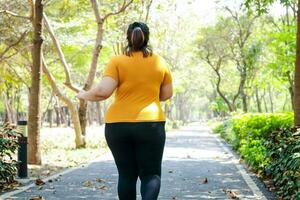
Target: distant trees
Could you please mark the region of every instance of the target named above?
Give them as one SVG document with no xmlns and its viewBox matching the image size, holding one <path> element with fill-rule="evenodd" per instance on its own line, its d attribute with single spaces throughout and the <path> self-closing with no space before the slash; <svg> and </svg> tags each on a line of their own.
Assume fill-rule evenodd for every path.
<svg viewBox="0 0 300 200">
<path fill-rule="evenodd" d="M 204 28 L 200 30 L 198 44 L 198 49 L 197 53 L 200 59 L 204 61 L 212 70 L 216 74 L 215 84 L 215 88 L 218 94 L 227 106 L 229 112 L 237 111 L 237 104 L 240 97 L 241 100 L 242 108 L 244 112 L 248 112 L 248 99 L 247 88 L 249 88 L 255 72 L 257 71 L 259 57 L 261 53 L 261 46 L 260 42 L 256 41 L 253 35 L 255 30 L 256 16 L 247 16 L 246 14 L 242 14 L 229 8 L 224 8 L 229 15 L 228 17 L 219 18 L 217 23 L 213 26 Z M 230 82 L 230 86 L 227 85 L 226 90 L 224 87 L 224 81 Z M 239 79 L 238 82 L 234 80 Z M 235 78 L 231 76 L 237 76 Z"/>
</svg>

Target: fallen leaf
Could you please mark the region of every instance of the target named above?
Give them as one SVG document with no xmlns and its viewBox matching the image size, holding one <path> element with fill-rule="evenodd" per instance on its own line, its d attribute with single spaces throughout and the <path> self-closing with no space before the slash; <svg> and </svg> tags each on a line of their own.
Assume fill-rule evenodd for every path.
<svg viewBox="0 0 300 200">
<path fill-rule="evenodd" d="M 90 181 L 85 181 L 83 184 L 83 186 L 87 187 L 91 187 L 92 186 L 92 182 Z"/>
<path fill-rule="evenodd" d="M 30 200 L 44 200 L 44 198 L 40 195 L 38 196 L 30 197 Z"/>
<path fill-rule="evenodd" d="M 96 178 L 96 181 L 101 183 L 102 182 L 106 182 L 105 179 L 100 178 Z"/>
<path fill-rule="evenodd" d="M 44 185 L 46 183 L 44 181 L 38 178 L 38 179 L 35 180 L 35 184 L 39 186 Z"/>
<path fill-rule="evenodd" d="M 108 187 L 104 185 L 103 186 L 97 187 L 97 189 L 106 190 L 108 190 Z"/>
<path fill-rule="evenodd" d="M 239 198 L 237 193 L 231 190 L 223 189 L 224 192 L 228 195 L 230 199 L 241 199 Z"/>
</svg>

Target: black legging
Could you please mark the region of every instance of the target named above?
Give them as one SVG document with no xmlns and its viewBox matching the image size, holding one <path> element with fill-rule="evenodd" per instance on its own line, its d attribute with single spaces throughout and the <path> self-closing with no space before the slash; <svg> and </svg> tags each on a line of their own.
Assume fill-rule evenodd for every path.
<svg viewBox="0 0 300 200">
<path fill-rule="evenodd" d="M 165 122 L 122 122 L 120 123 L 107 123 L 105 126 L 105 134 L 106 140 L 111 151 L 118 169 L 119 176 L 118 185 L 118 195 L 120 200 L 136 200 L 136 186 L 137 178 L 140 177 L 141 183 L 141 195 L 143 200 L 157 200 L 160 189 L 161 165 L 165 140 Z"/>
</svg>

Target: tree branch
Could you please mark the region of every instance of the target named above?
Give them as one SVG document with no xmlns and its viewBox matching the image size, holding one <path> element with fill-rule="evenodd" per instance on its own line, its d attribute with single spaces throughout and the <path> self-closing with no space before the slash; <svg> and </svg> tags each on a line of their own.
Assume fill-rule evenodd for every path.
<svg viewBox="0 0 300 200">
<path fill-rule="evenodd" d="M 133 3 L 133 0 L 130 0 L 127 4 L 127 0 L 124 0 L 122 6 L 117 10 L 119 11 L 109 13 L 104 16 L 103 21 L 107 20 L 108 17 L 119 14 L 127 9 L 128 6 Z"/>
<path fill-rule="evenodd" d="M 147 23 L 149 16 L 151 6 L 153 2 L 153 0 L 150 0 L 149 4 L 147 6 L 147 10 L 145 19 L 145 23 Z"/>
<path fill-rule="evenodd" d="M 1 54 L 0 52 L 0 60 L 3 60 L 4 55 L 13 47 L 19 44 L 25 37 L 28 32 L 26 31 L 23 33 L 22 33 L 18 40 L 10 45 L 9 44 Z"/>
<path fill-rule="evenodd" d="M 44 22 L 45 26 L 48 31 L 56 49 L 60 59 L 62 66 L 63 66 L 66 78 L 65 83 L 64 83 L 67 87 L 76 92 L 79 92 L 79 89 L 72 84 L 70 76 L 70 72 L 69 67 L 65 59 L 65 57 L 62 51 L 61 46 L 55 35 L 55 34 L 50 24 L 46 14 L 44 12 L 43 16 L 44 18 Z"/>
<path fill-rule="evenodd" d="M 23 16 L 19 15 L 18 14 L 8 10 L 0 10 L 0 15 L 2 13 L 15 17 L 24 19 L 28 20 L 32 19 L 31 18 L 27 16 Z"/>
</svg>

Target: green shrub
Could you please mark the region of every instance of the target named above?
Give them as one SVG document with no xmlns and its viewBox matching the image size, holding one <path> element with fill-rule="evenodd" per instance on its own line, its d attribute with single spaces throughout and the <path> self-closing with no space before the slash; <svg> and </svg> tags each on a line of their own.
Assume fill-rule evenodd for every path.
<svg viewBox="0 0 300 200">
<path fill-rule="evenodd" d="M 17 167 L 18 162 L 13 158 L 13 156 L 17 150 L 18 146 L 17 136 L 21 136 L 20 135 L 14 126 L 7 124 L 3 124 L 5 125 L 0 126 L 0 176 L 0 182 L 6 182 L 6 183 L 10 182 L 14 180 L 14 176 L 16 175 Z"/>
<path fill-rule="evenodd" d="M 233 148 L 238 151 L 246 162 L 254 171 L 259 173 L 262 175 L 272 177 L 274 183 L 278 190 L 278 195 L 283 199 L 300 199 L 300 130 L 293 129 L 293 113 L 276 113 L 274 114 L 248 114 L 238 115 L 233 117 L 222 124 L 217 126 L 214 131 L 219 133 L 225 139 L 232 144 Z"/>
<path fill-rule="evenodd" d="M 213 125 L 213 129 L 212 129 L 214 133 L 220 134 L 225 130 L 224 123 L 218 122 L 220 123 L 217 123 Z"/>
<path fill-rule="evenodd" d="M 270 164 L 266 168 L 266 173 L 273 178 L 273 182 L 276 187 L 280 189 L 277 194 L 285 199 L 300 199 L 300 129 L 290 128 L 286 128 L 275 131 L 267 136 L 265 139 L 265 145 L 268 150 L 268 155 L 270 159 Z"/>
</svg>

